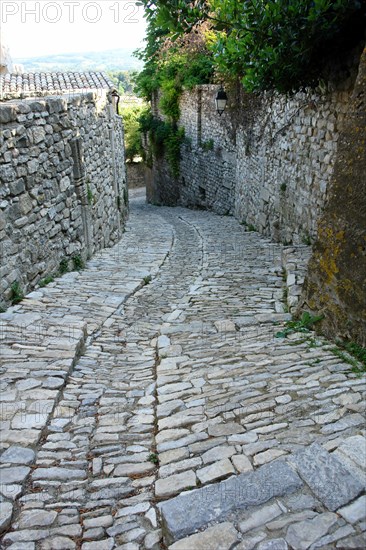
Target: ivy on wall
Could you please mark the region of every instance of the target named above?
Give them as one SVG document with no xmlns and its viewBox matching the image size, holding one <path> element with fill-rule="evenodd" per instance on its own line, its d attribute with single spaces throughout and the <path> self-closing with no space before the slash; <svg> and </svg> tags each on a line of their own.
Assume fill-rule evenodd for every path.
<svg viewBox="0 0 366 550">
<path fill-rule="evenodd" d="M 159 107 L 166 120 L 162 121 L 149 114 L 140 118 L 140 128 L 142 132 L 148 134 L 153 154 L 157 156 L 165 154 L 173 176 L 178 178 L 181 146 L 184 140 L 184 129 L 178 126 L 180 111 L 179 105 L 181 95 L 184 89 L 191 89 L 198 84 L 211 82 L 213 74 L 213 67 L 212 54 L 209 49 L 205 25 L 194 31 L 173 41 L 171 37 L 158 23 L 154 13 L 151 17 L 149 23 L 146 49 L 136 54 L 146 63 L 144 69 L 136 78 L 136 91 L 147 100 L 151 100 L 153 93 L 159 91 Z"/>
<path fill-rule="evenodd" d="M 156 158 L 160 158 L 165 155 L 173 177 L 178 178 L 180 170 L 180 156 L 181 146 L 185 138 L 184 128 L 179 127 L 175 122 L 171 122 L 163 121 L 155 117 L 150 113 L 145 113 L 140 119 L 140 124 L 141 132 L 148 135 L 150 146 L 148 156 L 145 160 L 149 166 L 152 162 L 152 155 Z"/>
</svg>

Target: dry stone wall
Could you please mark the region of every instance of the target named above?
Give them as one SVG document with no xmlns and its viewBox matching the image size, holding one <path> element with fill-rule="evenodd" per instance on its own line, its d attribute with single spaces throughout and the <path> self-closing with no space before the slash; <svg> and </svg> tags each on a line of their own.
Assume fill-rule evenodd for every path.
<svg viewBox="0 0 366 550">
<path fill-rule="evenodd" d="M 216 88 L 212 86 L 200 86 L 191 91 L 183 92 L 180 105 L 181 115 L 179 125 L 185 127 L 185 141 L 181 149 L 180 175 L 178 179 L 172 178 L 169 167 L 163 156 L 154 160 L 152 171 L 149 175 L 147 185 L 147 198 L 152 203 L 173 205 L 178 204 L 190 207 L 209 208 L 221 214 L 234 214 L 235 168 L 236 151 L 235 144 L 235 134 L 230 116 L 223 122 L 214 111 L 213 104 Z M 158 110 L 159 97 L 154 97 L 153 112 L 162 117 Z"/>
<path fill-rule="evenodd" d="M 33 288 L 45 277 L 58 273 L 61 261 L 72 266 L 72 257 L 77 256 L 84 260 L 100 249 L 111 245 L 117 241 L 122 231 L 127 211 L 127 196 L 122 122 L 115 112 L 107 92 L 95 91 L 76 95 L 9 101 L 0 104 L 0 211 L 1 265 L 0 302 L 2 307 L 8 304 L 12 296 L 11 286 L 17 283 L 24 292 Z"/>
<path fill-rule="evenodd" d="M 205 85 L 184 93 L 180 104 L 181 114 L 179 125 L 185 128 L 186 141 L 182 148 L 179 178 L 172 178 L 165 159 L 155 159 L 148 195 L 152 202 L 209 208 L 221 214 L 233 214 L 241 222 L 278 241 L 288 244 L 308 244 L 316 237 L 318 220 L 325 200 L 336 157 L 339 132 L 347 116 L 351 91 L 348 80 L 346 85 L 336 90 L 320 92 L 302 92 L 290 97 L 273 94 L 250 95 L 244 93 L 240 87 L 227 91 L 231 102 L 221 118 L 215 111 L 214 99 L 218 86 Z M 158 113 L 158 97 L 153 110 Z"/>
<path fill-rule="evenodd" d="M 318 220 L 325 200 L 330 178 L 333 172 L 340 129 L 347 114 L 350 91 L 338 90 L 324 94 L 309 92 L 296 94 L 293 98 L 277 95 L 266 95 L 256 98 L 243 96 L 244 120 L 238 129 L 237 150 L 235 216 L 241 221 L 253 226 L 262 233 L 271 236 L 274 240 L 289 244 L 309 243 L 316 237 Z"/>
<path fill-rule="evenodd" d="M 186 206 L 196 206 L 209 208 L 221 214 L 234 214 L 235 170 L 236 153 L 235 140 L 235 130 L 233 120 L 229 118 L 223 123 L 223 119 L 218 116 L 213 107 L 216 88 L 209 86 L 201 86 L 192 93 L 187 92 L 183 95 L 181 103 L 181 117 L 180 124 L 185 127 L 186 137 L 186 142 L 183 148 L 181 163 L 180 201 Z M 190 113 L 194 109 L 195 115 Z"/>
</svg>

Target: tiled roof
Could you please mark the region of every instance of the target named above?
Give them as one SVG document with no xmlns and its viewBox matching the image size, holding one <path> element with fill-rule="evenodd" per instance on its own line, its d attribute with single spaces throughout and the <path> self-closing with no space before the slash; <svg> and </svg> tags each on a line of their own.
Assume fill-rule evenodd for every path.
<svg viewBox="0 0 366 550">
<path fill-rule="evenodd" d="M 30 97 L 35 97 L 84 91 L 101 90 L 107 90 L 116 88 L 113 83 L 104 72 L 54 72 L 50 73 L 42 72 L 38 73 L 27 73 L 19 74 L 11 73 L 0 75 L 0 99 L 12 99 Z"/>
</svg>

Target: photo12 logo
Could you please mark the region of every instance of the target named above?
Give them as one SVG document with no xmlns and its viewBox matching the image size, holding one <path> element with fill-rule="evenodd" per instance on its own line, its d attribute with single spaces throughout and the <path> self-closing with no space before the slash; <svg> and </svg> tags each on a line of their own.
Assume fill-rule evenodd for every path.
<svg viewBox="0 0 366 550">
<path fill-rule="evenodd" d="M 13 22 L 18 22 L 23 24 L 30 23 L 38 23 L 45 22 L 53 24 L 60 22 L 77 23 L 82 21 L 91 24 L 95 24 L 101 21 L 106 21 L 117 24 L 124 23 L 137 23 L 141 21 L 143 14 L 141 4 L 136 4 L 136 1 L 126 0 L 111 1 L 105 0 L 96 1 L 82 0 L 76 1 L 72 0 L 58 1 L 50 1 L 46 0 L 38 1 L 22 1 L 16 0 L 10 1 L 4 0 L 0 5 L 0 19 L 2 24 Z"/>
</svg>

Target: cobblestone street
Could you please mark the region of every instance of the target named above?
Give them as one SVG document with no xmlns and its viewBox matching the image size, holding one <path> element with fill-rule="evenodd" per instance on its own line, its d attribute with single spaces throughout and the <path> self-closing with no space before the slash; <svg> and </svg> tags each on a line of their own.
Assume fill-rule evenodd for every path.
<svg viewBox="0 0 366 550">
<path fill-rule="evenodd" d="M 145 205 L 143 193 L 134 191 L 127 230 L 119 244 L 94 256 L 83 271 L 69 273 L 31 294 L 1 315 L 1 507 L 2 547 L 14 550 L 141 550 L 211 550 L 362 549 L 366 547 L 366 482 L 365 377 L 351 372 L 350 367 L 332 352 L 334 345 L 317 336 L 297 333 L 281 339 L 275 336 L 292 316 L 284 311 L 284 285 L 281 259 L 282 247 L 239 225 L 235 219 L 207 212 Z"/>
</svg>

